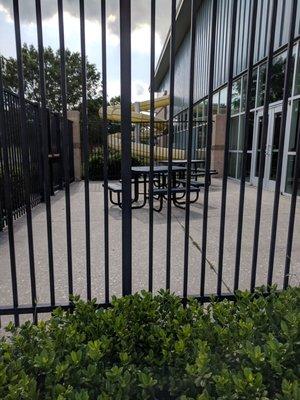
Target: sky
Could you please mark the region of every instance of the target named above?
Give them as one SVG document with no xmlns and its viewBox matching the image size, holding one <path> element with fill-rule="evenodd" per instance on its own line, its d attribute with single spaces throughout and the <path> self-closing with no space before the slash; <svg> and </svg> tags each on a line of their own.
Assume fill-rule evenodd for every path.
<svg viewBox="0 0 300 400">
<path fill-rule="evenodd" d="M 150 8 L 151 0 L 131 0 L 131 35 L 132 57 L 132 101 L 140 101 L 149 98 L 150 48 Z M 108 94 L 109 98 L 120 94 L 120 71 L 119 6 L 119 0 L 106 0 L 107 8 L 107 56 Z M 86 26 L 86 51 L 89 62 L 96 64 L 97 68 L 101 73 L 101 18 L 100 11 L 101 0 L 85 0 Z M 12 0 L 0 0 L 0 53 L 6 57 L 15 56 L 14 23 L 13 19 Z M 64 13 L 65 45 L 72 51 L 80 51 L 79 0 L 64 0 Z M 41 0 L 42 8 L 44 46 L 50 46 L 55 50 L 59 48 L 57 0 Z M 32 44 L 37 47 L 35 0 L 19 0 L 21 27 L 21 37 L 23 43 Z M 155 45 L 156 49 L 156 60 L 158 59 L 170 25 L 170 11 L 171 7 L 170 0 L 157 0 Z"/>
</svg>

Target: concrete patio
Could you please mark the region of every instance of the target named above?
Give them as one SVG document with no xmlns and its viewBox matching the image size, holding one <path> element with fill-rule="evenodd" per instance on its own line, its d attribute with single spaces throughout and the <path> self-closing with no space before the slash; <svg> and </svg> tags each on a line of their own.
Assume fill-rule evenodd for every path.
<svg viewBox="0 0 300 400">
<path fill-rule="evenodd" d="M 100 303 L 104 298 L 104 237 L 103 190 L 101 182 L 90 182 L 92 284 L 92 296 L 97 298 Z M 84 187 L 83 182 L 71 184 L 72 241 L 74 286 L 74 292 L 85 297 L 86 291 L 85 238 Z M 64 192 L 60 191 L 51 199 L 55 273 L 56 302 L 66 302 L 68 298 L 65 214 L 65 201 Z M 216 292 L 218 255 L 221 191 L 221 179 L 213 179 L 209 199 L 208 239 L 205 289 L 208 294 Z M 33 225 L 38 303 L 49 302 L 50 296 L 49 288 L 48 255 L 46 229 L 45 204 L 39 204 L 33 211 Z M 148 268 L 148 226 L 149 208 L 133 210 L 133 292 L 147 288 Z M 223 292 L 232 292 L 233 285 L 239 191 L 239 183 L 229 180 L 228 188 L 224 258 Z M 189 281 L 188 290 L 189 294 L 199 294 L 201 261 L 202 222 L 203 204 L 203 192 L 197 203 L 191 206 L 189 273 Z M 246 193 L 241 263 L 240 286 L 243 289 L 249 288 L 250 280 L 256 196 L 256 187 L 247 186 Z M 109 207 L 110 295 L 121 295 L 121 210 L 114 206 Z M 30 287 L 26 220 L 24 216 L 14 223 L 19 299 L 20 304 L 30 304 Z M 172 249 L 171 288 L 179 295 L 182 291 L 183 280 L 184 228 L 185 211 L 172 207 Z M 267 283 L 267 269 L 274 193 L 264 190 L 263 197 L 257 275 L 257 286 Z M 154 290 L 165 287 L 166 239 L 166 205 L 160 214 L 154 213 Z M 281 196 L 274 270 L 274 282 L 282 286 L 290 200 L 290 196 Z M 7 229 L 0 234 L 0 250 L 1 278 L 0 283 L 1 305 L 12 305 L 9 248 Z M 293 251 L 291 263 L 292 272 L 291 283 L 296 285 L 300 280 L 300 210 L 298 205 L 296 215 Z"/>
</svg>

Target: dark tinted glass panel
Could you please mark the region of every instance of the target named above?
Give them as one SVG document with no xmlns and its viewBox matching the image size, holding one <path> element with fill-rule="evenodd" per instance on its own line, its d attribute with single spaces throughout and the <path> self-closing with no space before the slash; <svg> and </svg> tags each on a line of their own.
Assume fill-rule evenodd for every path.
<svg viewBox="0 0 300 400">
<path fill-rule="evenodd" d="M 274 58 L 273 62 L 272 73 L 272 78 L 270 90 L 270 103 L 282 100 L 283 95 L 284 81 L 284 77 L 286 61 L 286 52 L 282 54 L 281 54 L 275 58 Z M 292 72 L 291 75 L 292 77 Z"/>
<path fill-rule="evenodd" d="M 290 134 L 289 147 L 289 151 L 296 151 L 296 141 L 297 133 L 300 121 L 300 99 L 293 101 L 292 110 L 292 116 Z"/>
<path fill-rule="evenodd" d="M 213 115 L 218 113 L 219 99 L 219 93 L 215 93 L 217 94 L 214 94 L 213 99 Z"/>
<path fill-rule="evenodd" d="M 245 116 L 243 113 L 240 117 L 240 127 L 239 134 L 238 149 L 241 150 L 243 149 L 244 143 L 245 130 L 244 128 L 245 120 Z"/>
<path fill-rule="evenodd" d="M 234 150 L 236 150 L 237 149 L 238 141 L 239 121 L 239 117 L 233 117 L 231 120 L 230 134 L 229 141 L 229 149 Z"/>
<path fill-rule="evenodd" d="M 225 88 L 220 91 L 219 106 L 219 113 L 221 114 L 225 114 L 226 112 L 226 108 L 227 92 L 227 88 Z"/>
<path fill-rule="evenodd" d="M 207 118 L 208 108 L 208 100 L 204 100 L 203 103 L 203 119 L 206 119 Z"/>
<path fill-rule="evenodd" d="M 295 161 L 295 156 L 293 155 L 289 155 L 288 158 L 287 167 L 287 171 L 286 182 L 285 191 L 288 193 L 292 193 L 294 178 L 293 180 L 294 175 Z M 298 197 L 300 194 L 300 180 L 299 178 L 298 185 Z"/>
<path fill-rule="evenodd" d="M 247 150 L 252 150 L 253 143 L 253 139 L 254 123 L 254 113 L 250 113 L 249 118 L 249 130 L 248 137 Z"/>
<path fill-rule="evenodd" d="M 295 85 L 294 90 L 294 94 L 296 95 L 300 94 L 300 53 L 298 53 L 296 69 Z"/>
<path fill-rule="evenodd" d="M 248 181 L 249 183 L 250 179 L 251 167 L 252 155 L 251 153 L 247 153 L 246 164 L 246 173 L 245 178 L 246 176 L 246 181 Z"/>
<path fill-rule="evenodd" d="M 249 118 L 249 129 L 247 141 L 247 150 L 252 150 L 253 136 L 253 135 L 254 113 L 250 113 Z M 245 130 L 245 114 L 243 114 L 239 117 L 241 118 L 240 123 L 239 145 L 239 149 L 242 150 L 244 146 Z"/>
<path fill-rule="evenodd" d="M 277 112 L 279 113 L 275 113 L 274 118 L 273 139 L 272 148 L 271 155 L 270 153 L 271 159 L 270 174 L 269 176 L 271 180 L 276 180 L 276 176 L 278 159 L 278 155 L 279 141 L 280 133 L 281 119 L 282 115 L 281 112 Z"/>
<path fill-rule="evenodd" d="M 264 64 L 260 66 L 259 71 L 258 93 L 257 96 L 257 106 L 262 106 L 264 102 L 265 85 L 266 77 L 266 64 Z"/>
<path fill-rule="evenodd" d="M 250 106 L 251 110 L 253 108 L 255 108 L 256 94 L 257 83 L 258 73 L 258 68 L 256 68 L 253 71 L 252 80 L 251 91 Z"/>
<path fill-rule="evenodd" d="M 234 82 L 232 88 L 232 114 L 240 112 L 239 111 L 240 106 L 241 88 L 241 79 L 238 79 L 240 80 Z"/>
<path fill-rule="evenodd" d="M 261 138 L 262 130 L 262 122 L 263 116 L 259 117 L 258 126 L 258 131 L 257 144 L 256 159 L 255 172 L 255 176 L 258 176 L 259 171 L 260 159 Z"/>
<path fill-rule="evenodd" d="M 237 153 L 234 153 L 230 152 L 229 155 L 229 167 L 228 176 L 235 178 L 236 178 L 236 167 Z"/>
</svg>

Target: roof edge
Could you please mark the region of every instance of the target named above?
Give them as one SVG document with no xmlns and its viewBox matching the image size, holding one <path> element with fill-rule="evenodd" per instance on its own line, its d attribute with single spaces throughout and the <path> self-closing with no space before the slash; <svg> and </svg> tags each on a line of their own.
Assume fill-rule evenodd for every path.
<svg viewBox="0 0 300 400">
<path fill-rule="evenodd" d="M 180 4 L 177 9 L 176 15 L 175 34 L 175 54 L 176 54 L 185 37 L 187 33 L 190 29 L 191 1 L 192 0 L 182 0 Z M 170 27 L 166 38 L 159 58 L 156 67 L 154 81 L 155 90 L 157 91 L 169 68 L 170 38 Z M 196 13 L 201 5 L 201 0 L 194 0 L 197 2 L 196 7 Z"/>
</svg>

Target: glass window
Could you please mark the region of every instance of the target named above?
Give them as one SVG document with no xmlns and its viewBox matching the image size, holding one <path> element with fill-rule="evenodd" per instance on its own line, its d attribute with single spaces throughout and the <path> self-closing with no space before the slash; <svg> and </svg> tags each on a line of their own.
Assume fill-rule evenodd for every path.
<svg viewBox="0 0 300 400">
<path fill-rule="evenodd" d="M 232 114 L 238 113 L 240 108 L 240 104 L 241 88 L 241 79 L 237 80 L 238 81 L 233 82 L 232 91 L 232 108 L 231 110 Z"/>
<path fill-rule="evenodd" d="M 240 117 L 239 137 L 238 144 L 238 148 L 239 150 L 243 150 L 244 143 L 245 129 L 245 114 L 242 114 Z"/>
<path fill-rule="evenodd" d="M 284 79 L 286 63 L 286 57 L 287 53 L 285 52 L 274 58 L 273 62 L 272 71 L 271 83 L 270 88 L 270 95 L 269 102 L 271 103 L 282 100 L 283 96 L 284 84 Z M 257 103 L 258 106 L 262 106 L 264 102 L 265 89 L 266 79 L 266 63 L 260 66 L 259 71 L 258 96 Z M 294 69 L 294 57 L 293 59 L 291 71 L 291 77 L 289 91 L 289 97 L 291 93 L 293 71 Z"/>
<path fill-rule="evenodd" d="M 272 72 L 272 76 L 270 90 L 270 103 L 282 100 L 283 96 L 284 82 L 284 78 L 286 62 L 286 52 L 283 53 L 274 58 L 273 63 Z"/>
<path fill-rule="evenodd" d="M 251 153 L 247 153 L 246 164 L 246 172 L 245 177 L 247 182 L 251 181 L 250 180 L 251 169 L 252 155 Z M 242 157 L 242 154 L 241 155 Z"/>
<path fill-rule="evenodd" d="M 254 114 L 252 111 L 249 116 L 249 127 L 248 140 L 247 149 L 248 151 L 252 150 L 253 145 L 253 141 L 254 123 Z"/>
<path fill-rule="evenodd" d="M 286 184 L 285 189 L 286 192 L 291 194 L 293 189 L 294 178 L 295 162 L 295 155 L 290 155 L 288 156 L 287 167 Z M 297 194 L 300 195 L 300 180 L 299 178 L 298 185 L 298 190 Z"/>
<path fill-rule="evenodd" d="M 229 152 L 229 165 L 228 176 L 235 178 L 236 178 L 236 169 L 237 153 L 233 152 Z"/>
<path fill-rule="evenodd" d="M 203 118 L 204 120 L 207 119 L 208 111 L 208 101 L 207 99 L 203 101 Z"/>
<path fill-rule="evenodd" d="M 294 95 L 296 95 L 300 94 L 300 53 L 298 49 L 298 52 L 296 68 L 295 84 L 294 91 Z"/>
<path fill-rule="evenodd" d="M 257 86 L 258 72 L 258 68 L 256 68 L 253 70 L 252 79 L 251 94 L 250 105 L 250 109 L 255 108 L 256 102 L 256 90 Z"/>
<path fill-rule="evenodd" d="M 252 76 L 252 83 L 250 97 L 250 109 L 251 109 L 255 108 L 256 96 L 257 76 L 258 70 L 256 67 L 253 71 Z M 247 75 L 242 76 L 242 86 L 241 105 L 241 111 L 244 111 L 246 106 L 247 83 Z"/>
<path fill-rule="evenodd" d="M 213 95 L 213 109 L 212 113 L 213 115 L 218 114 L 219 98 L 219 92 Z"/>
<path fill-rule="evenodd" d="M 249 126 L 247 145 L 247 151 L 251 151 L 252 150 L 253 138 L 254 117 L 254 113 L 252 111 L 249 116 Z M 240 125 L 239 144 L 239 149 L 242 150 L 243 150 L 245 133 L 245 114 L 242 114 L 240 117 Z"/>
<path fill-rule="evenodd" d="M 299 123 L 300 115 L 300 101 L 299 99 L 293 101 L 292 110 L 291 125 L 290 132 L 289 147 L 289 151 L 296 151 L 296 140 Z"/>
<path fill-rule="evenodd" d="M 257 101 L 257 105 L 258 107 L 263 105 L 264 101 L 265 86 L 266 76 L 266 65 L 264 62 L 259 68 L 259 79 L 258 86 Z"/>
<path fill-rule="evenodd" d="M 238 141 L 239 122 L 239 117 L 238 116 L 236 117 L 231 118 L 229 142 L 229 149 L 231 150 L 235 150 L 237 149 Z"/>
<path fill-rule="evenodd" d="M 263 118 L 264 117 L 260 116 L 258 122 L 258 129 L 257 142 L 256 159 L 255 172 L 255 176 L 258 176 L 259 174 L 260 161 L 261 145 L 262 130 Z"/>
<path fill-rule="evenodd" d="M 219 104 L 219 113 L 222 114 L 226 114 L 226 110 L 227 96 L 227 88 L 225 88 L 220 91 Z"/>
</svg>

